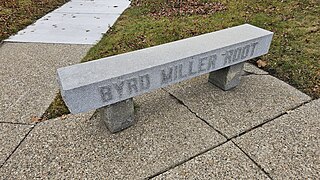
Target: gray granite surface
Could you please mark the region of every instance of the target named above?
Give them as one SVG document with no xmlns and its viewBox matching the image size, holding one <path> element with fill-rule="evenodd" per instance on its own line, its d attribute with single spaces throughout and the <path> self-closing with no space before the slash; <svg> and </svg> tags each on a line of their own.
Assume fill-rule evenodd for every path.
<svg viewBox="0 0 320 180">
<path fill-rule="evenodd" d="M 156 46 L 83 63 L 58 69 L 58 78 L 62 96 L 71 113 L 78 113 L 96 109 L 163 87 L 213 71 L 238 64 L 250 59 L 266 54 L 268 52 L 272 39 L 273 33 L 269 31 L 247 24 L 246 24 L 176 41 Z M 233 85 L 239 81 L 229 83 Z"/>
</svg>

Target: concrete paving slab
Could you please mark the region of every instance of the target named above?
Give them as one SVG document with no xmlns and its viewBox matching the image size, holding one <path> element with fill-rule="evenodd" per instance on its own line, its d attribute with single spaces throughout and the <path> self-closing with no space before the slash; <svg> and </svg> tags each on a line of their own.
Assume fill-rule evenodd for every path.
<svg viewBox="0 0 320 180">
<path fill-rule="evenodd" d="M 318 179 L 320 176 L 320 111 L 320 98 L 299 108 L 256 129 L 236 139 L 236 143 L 254 160 L 264 168 L 270 175 L 273 179 Z"/>
<path fill-rule="evenodd" d="M 293 108 L 311 99 L 310 97 L 304 94 L 287 84 L 269 75 L 251 75 L 243 77 L 239 86 L 229 91 L 223 91 L 211 84 L 207 82 L 207 76 L 203 76 L 192 79 L 170 87 L 165 89 L 181 100 L 194 112 L 204 119 L 211 125 L 223 133 L 230 138 L 248 130 Z"/>
<path fill-rule="evenodd" d="M 0 105 L 0 110 L 1 114 L 5 114 L 15 103 L 15 102 L 24 97 L 27 93 L 20 87 L 27 86 L 21 81 L 20 81 L 18 77 L 11 77 L 13 78 L 8 77 L 4 78 L 5 76 L 1 69 L 0 76 L 2 78 L 0 82 L 0 100 L 1 98 Z M 7 88 L 8 84 L 9 81 L 10 83 L 10 88 Z M 7 79 L 7 81 L 3 80 L 6 79 Z M 11 90 L 14 89 L 15 91 Z"/>
<path fill-rule="evenodd" d="M 187 108 L 180 104 L 161 89 L 155 92 L 135 98 L 136 108 L 136 116 L 137 124 L 117 134 L 111 134 L 106 128 L 103 122 L 96 116 L 90 119 L 91 114 L 70 115 L 66 119 L 62 120 L 60 118 L 44 122 L 36 126 L 19 148 L 0 170 L 0 177 L 14 179 L 50 178 L 55 179 L 65 178 L 69 179 L 74 178 L 99 178 L 103 179 L 107 177 L 111 179 L 139 179 L 147 177 L 189 158 L 205 150 L 218 145 L 226 140 L 220 135 L 205 123 L 194 116 Z"/>
<path fill-rule="evenodd" d="M 98 14 L 105 13 L 116 14 L 120 14 L 130 5 L 130 1 L 126 0 L 115 0 L 109 1 L 111 0 L 107 0 L 105 1 L 72 1 L 66 4 L 54 11 L 54 12 L 65 13 L 83 13 L 87 14 L 92 13 Z"/>
<path fill-rule="evenodd" d="M 102 36 L 115 22 L 120 15 L 118 14 L 84 14 L 62 13 L 50 13 L 40 19 L 33 25 L 27 27 L 26 29 L 19 31 L 17 35 L 9 38 L 7 41 L 16 42 L 36 42 L 55 43 L 78 44 L 94 44 L 100 40 Z"/>
<path fill-rule="evenodd" d="M 99 27 L 98 25 L 109 25 L 114 23 L 116 19 L 109 19 L 115 17 L 115 18 L 120 16 L 117 14 L 94 14 L 96 13 L 88 14 L 83 14 L 63 13 L 54 13 L 54 12 L 44 16 L 40 19 L 39 20 L 39 26 L 41 25 L 44 27 L 49 26 L 50 28 L 50 24 L 54 28 L 59 28 L 59 23 L 65 27 L 60 27 L 61 28 L 65 28 L 69 25 L 76 26 L 74 25 L 79 25 L 79 27 L 84 27 L 82 26 L 87 25 L 87 28 L 91 28 L 91 26 L 95 26 Z M 32 29 L 35 30 L 35 28 Z M 109 23 L 107 22 L 110 21 Z"/>
<path fill-rule="evenodd" d="M 52 43 L 77 44 L 96 44 L 101 38 L 104 33 L 112 26 L 123 11 L 130 6 L 130 1 L 126 0 L 110 0 L 106 1 L 98 0 L 91 0 L 89 1 L 83 0 L 81 1 L 71 1 L 41 18 L 33 24 L 29 26 L 25 29 L 20 31 L 15 35 L 10 37 L 4 41 L 11 42 L 29 42 Z"/>
<path fill-rule="evenodd" d="M 32 126 L 28 125 L 13 124 L 7 123 L 0 123 L 0 145 L 1 143 L 0 150 L 0 167 L 19 144 L 29 131 L 30 130 Z"/>
<path fill-rule="evenodd" d="M 222 145 L 185 163 L 181 165 L 152 179 L 217 179 L 269 179 L 248 157 L 231 142 Z"/>
<path fill-rule="evenodd" d="M 17 43 L 4 43 L 0 49 L 0 64 L 1 68 L 0 77 L 1 81 L 0 84 L 0 115 L 0 121 L 26 123 L 30 123 L 30 116 L 41 116 L 52 101 L 58 91 L 58 84 L 56 80 L 56 69 L 65 66 L 77 63 L 79 63 L 91 46 L 87 45 L 71 45 L 51 44 Z"/>
</svg>

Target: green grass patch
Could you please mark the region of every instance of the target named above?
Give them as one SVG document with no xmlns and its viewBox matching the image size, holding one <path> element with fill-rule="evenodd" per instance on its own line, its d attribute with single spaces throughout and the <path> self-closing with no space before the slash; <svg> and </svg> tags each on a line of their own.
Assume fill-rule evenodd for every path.
<svg viewBox="0 0 320 180">
<path fill-rule="evenodd" d="M 1 41 L 7 38 L 11 35 L 16 33 L 22 29 L 47 13 L 53 10 L 70 0 L 1 0 L 0 3 L 0 41 Z"/>
<path fill-rule="evenodd" d="M 60 93 L 60 91 L 56 96 L 55 98 L 43 115 L 42 115 L 41 119 L 44 120 L 51 119 L 62 116 L 62 115 L 69 114 L 70 112 L 64 102 Z"/>
<path fill-rule="evenodd" d="M 181 0 L 179 4 L 172 0 L 134 0 L 131 7 L 125 11 L 116 23 L 96 46 L 91 49 L 83 60 L 83 62 L 136 50 L 149 47 L 222 29 L 229 27 L 247 23 L 269 30 L 275 33 L 269 53 L 266 55 L 250 61 L 254 63 L 258 60 L 262 60 L 268 63 L 263 69 L 280 79 L 281 79 L 314 98 L 320 98 L 320 20 L 319 15 L 320 13 L 319 0 L 286 0 L 282 1 L 274 0 L 264 1 L 260 0 L 256 1 L 244 0 L 222 0 L 218 1 L 210 0 Z M 204 4 L 196 5 L 191 2 L 209 3 L 209 9 L 203 9 L 209 13 L 196 12 L 190 13 L 189 8 L 206 7 L 208 5 Z M 210 7 L 215 8 L 215 11 L 210 11 Z M 189 9 L 184 8 L 186 5 Z"/>
<path fill-rule="evenodd" d="M 183 11 L 170 16 L 155 16 L 156 12 L 167 8 L 175 1 L 153 0 L 133 1 L 133 6 L 126 11 L 112 28 L 96 46 L 91 49 L 83 61 L 87 61 L 135 50 L 157 45 L 205 33 L 210 32 L 245 23 L 249 23 L 274 32 L 275 34 L 269 54 L 260 58 L 268 63 L 265 69 L 275 76 L 285 81 L 314 98 L 320 98 L 320 17 L 319 19 L 320 7 L 317 0 L 305 0 L 297 1 L 292 0 L 280 1 L 276 0 L 264 1 L 245 1 L 229 0 L 219 1 L 224 7 L 219 11 L 209 14 L 184 14 Z M 214 4 L 216 1 L 205 0 Z"/>
</svg>

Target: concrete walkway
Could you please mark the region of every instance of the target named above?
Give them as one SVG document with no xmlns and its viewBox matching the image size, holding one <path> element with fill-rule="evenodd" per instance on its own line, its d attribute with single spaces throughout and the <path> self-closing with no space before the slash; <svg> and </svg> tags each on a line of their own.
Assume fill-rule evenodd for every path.
<svg viewBox="0 0 320 180">
<path fill-rule="evenodd" d="M 41 18 L 36 22 L 20 32 L 6 40 L 6 42 L 29 42 L 75 44 L 95 44 L 100 40 L 102 36 L 115 22 L 121 14 L 130 4 L 130 0 L 72 0 L 59 8 Z"/>
<path fill-rule="evenodd" d="M 5 43 L 0 48 L 1 78 L 0 125 L 0 179 L 115 179 L 142 179 L 146 178 L 163 179 L 299 179 L 316 179 L 320 177 L 320 99 L 314 100 L 298 90 L 251 65 L 246 64 L 241 84 L 231 91 L 223 91 L 207 82 L 207 75 L 202 76 L 134 98 L 137 106 L 136 115 L 137 124 L 117 134 L 111 134 L 99 119 L 98 115 L 93 112 L 63 117 L 35 124 L 30 121 L 31 116 L 40 116 L 50 104 L 57 91 L 55 72 L 56 68 L 79 62 L 91 45 L 46 44 L 40 43 Z"/>
<path fill-rule="evenodd" d="M 79 63 L 91 46 L 89 45 L 77 45 L 55 44 L 33 43 L 4 43 L 0 48 L 0 58 L 1 70 L 0 75 L 1 83 L 0 98 L 1 96 L 0 107 L 0 121 L 4 122 L 30 124 L 32 116 L 40 117 L 49 106 L 58 91 L 58 85 L 56 79 L 56 69 L 65 66 L 72 64 Z"/>
</svg>

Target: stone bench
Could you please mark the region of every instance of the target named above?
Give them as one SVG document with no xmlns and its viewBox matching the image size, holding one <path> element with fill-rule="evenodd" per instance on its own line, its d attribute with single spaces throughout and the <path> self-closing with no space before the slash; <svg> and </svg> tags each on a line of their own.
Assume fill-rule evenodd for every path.
<svg viewBox="0 0 320 180">
<path fill-rule="evenodd" d="M 269 31 L 247 24 L 238 26 L 165 44 L 97 60 L 58 69 L 58 79 L 60 86 L 62 96 L 71 113 L 76 113 L 85 112 L 90 110 L 99 109 L 102 118 L 111 132 L 116 132 L 126 128 L 133 124 L 134 120 L 134 116 L 133 97 L 153 90 L 207 73 L 209 73 L 209 82 L 225 90 L 231 89 L 239 84 L 244 61 L 260 56 L 268 52 L 272 39 L 273 33 Z"/>
</svg>

